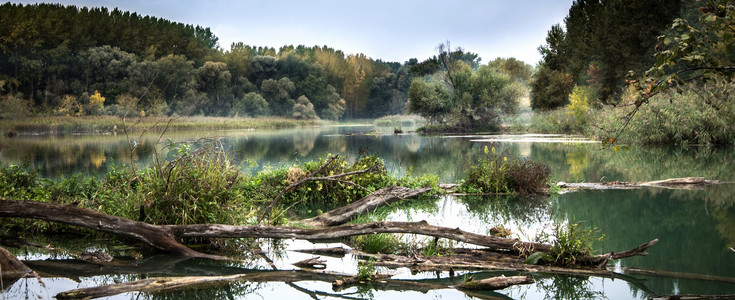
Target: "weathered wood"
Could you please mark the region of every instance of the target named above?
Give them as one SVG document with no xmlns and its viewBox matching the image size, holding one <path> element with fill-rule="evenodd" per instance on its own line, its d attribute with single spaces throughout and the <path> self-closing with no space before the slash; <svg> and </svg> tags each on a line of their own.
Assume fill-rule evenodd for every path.
<svg viewBox="0 0 735 300">
<path fill-rule="evenodd" d="M 726 299 L 730 300 L 735 299 L 735 294 L 731 294 L 727 295 L 672 295 L 656 296 L 649 299 L 656 300 L 726 300 Z"/>
<path fill-rule="evenodd" d="M 19 260 L 11 253 L 4 248 L 0 247 L 0 280 L 2 280 L 3 284 L 13 282 L 29 274 L 33 273 L 33 271 Z"/>
<path fill-rule="evenodd" d="M 735 277 L 718 276 L 714 275 L 689 273 L 678 272 L 659 270 L 653 270 L 636 268 L 626 267 L 622 269 L 624 273 L 629 274 L 645 275 L 662 277 L 666 277 L 684 279 L 690 279 L 699 280 L 720 282 L 729 283 L 735 283 Z"/>
<path fill-rule="evenodd" d="M 717 180 L 711 180 L 700 177 L 687 177 L 683 178 L 673 178 L 669 179 L 652 181 L 632 182 L 615 181 L 595 183 L 572 183 L 560 182 L 556 184 L 561 188 L 572 190 L 586 189 L 597 190 L 620 189 L 634 189 L 644 187 L 658 187 L 676 189 L 697 189 L 709 185 L 720 184 L 724 182 Z"/>
<path fill-rule="evenodd" d="M 546 244 L 526 242 L 515 239 L 507 239 L 468 232 L 459 229 L 431 225 L 424 221 L 418 222 L 377 222 L 358 224 L 343 225 L 325 228 L 304 228 L 280 226 L 241 226 L 214 224 L 180 225 L 160 225 L 177 237 L 241 238 L 283 238 L 290 239 L 323 240 L 337 239 L 360 235 L 383 233 L 399 233 L 416 234 L 449 239 L 470 244 L 487 247 L 491 249 L 504 250 L 513 252 L 528 251 L 539 251 L 550 252 L 551 246 Z"/>
<path fill-rule="evenodd" d="M 293 264 L 293 265 L 301 268 L 320 269 L 326 269 L 326 260 L 320 260 L 318 256 L 317 257 L 313 257 L 308 259 L 302 260 Z"/>
<path fill-rule="evenodd" d="M 394 186 L 390 186 L 374 192 L 363 198 L 350 204 L 324 213 L 314 218 L 304 220 L 303 222 L 309 225 L 316 226 L 332 226 L 344 224 L 348 222 L 358 215 L 366 213 L 384 205 L 389 205 L 398 201 L 417 196 L 424 193 L 431 191 L 431 187 L 415 189 L 409 189 L 404 187 Z"/>
<path fill-rule="evenodd" d="M 527 276 L 512 276 L 508 277 L 502 276 L 493 277 L 479 280 L 471 280 L 461 283 L 455 287 L 459 289 L 476 290 L 492 290 L 503 289 L 512 286 L 522 284 L 527 284 L 535 282 L 531 277 Z"/>
<path fill-rule="evenodd" d="M 583 263 L 599 265 L 597 266 L 602 267 L 606 265 L 608 261 L 613 260 L 635 256 L 647 256 L 648 254 L 646 250 L 657 243 L 660 240 L 655 239 L 647 243 L 642 244 L 632 249 L 625 251 L 614 253 L 616 252 L 612 252 L 589 258 Z"/>
<path fill-rule="evenodd" d="M 351 250 L 343 247 L 332 247 L 330 248 L 309 249 L 305 249 L 295 250 L 294 251 L 303 253 L 323 255 L 335 257 L 343 257 L 347 254 L 351 252 Z"/>
<path fill-rule="evenodd" d="M 161 227 L 120 217 L 112 216 L 96 212 L 92 210 L 69 205 L 58 205 L 33 201 L 5 200 L 0 200 L 0 217 L 30 218 L 56 222 L 88 228 L 94 230 L 116 234 L 144 242 L 158 249 L 169 252 L 188 256 L 215 259 L 227 259 L 223 257 L 201 253 L 191 249 L 177 242 L 172 234 Z"/>
</svg>

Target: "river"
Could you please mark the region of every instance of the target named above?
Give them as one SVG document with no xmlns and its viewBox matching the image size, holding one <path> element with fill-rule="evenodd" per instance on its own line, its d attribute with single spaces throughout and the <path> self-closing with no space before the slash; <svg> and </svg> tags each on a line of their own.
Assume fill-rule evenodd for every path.
<svg viewBox="0 0 735 300">
<path fill-rule="evenodd" d="M 115 165 L 131 163 L 130 144 L 135 143 L 132 161 L 139 165 L 149 165 L 165 141 L 191 141 L 208 137 L 219 137 L 233 160 L 241 164 L 244 171 L 254 173 L 266 168 L 294 164 L 322 157 L 329 153 L 355 157 L 362 151 L 377 154 L 394 174 L 437 174 L 444 183 L 458 182 L 475 152 L 488 145 L 511 157 L 520 156 L 551 164 L 553 181 L 580 182 L 657 180 L 675 177 L 698 176 L 730 182 L 735 181 L 735 152 L 730 149 L 633 147 L 621 149 L 607 148 L 597 143 L 566 137 L 538 135 L 506 136 L 421 136 L 413 134 L 392 135 L 392 129 L 378 128 L 378 134 L 372 126 L 334 126 L 277 130 L 176 132 L 160 137 L 154 132 L 128 137 L 121 134 L 68 135 L 58 136 L 28 135 L 0 139 L 0 162 L 7 164 L 29 163 L 45 176 L 57 178 L 77 173 L 100 176 Z M 729 294 L 735 291 L 735 215 L 735 185 L 727 183 L 698 190 L 678 190 L 659 188 L 605 191 L 581 191 L 543 197 L 526 198 L 510 197 L 479 198 L 443 196 L 433 205 L 399 211 L 387 217 L 392 220 L 426 220 L 430 223 L 485 234 L 495 225 L 504 225 L 516 236 L 526 240 L 549 233 L 559 224 L 578 223 L 596 230 L 605 238 L 594 246 L 603 252 L 627 250 L 655 238 L 661 241 L 651 248 L 648 256 L 623 259 L 609 266 L 623 275 L 619 278 L 578 277 L 547 274 L 533 274 L 537 283 L 517 286 L 482 295 L 488 297 L 520 299 L 642 299 L 663 294 Z M 313 244 L 301 241 L 270 242 L 272 264 L 258 257 L 246 262 L 215 262 L 204 260 L 174 261 L 166 256 L 150 255 L 135 263 L 138 272 L 121 269 L 78 274 L 60 273 L 49 262 L 74 265 L 85 264 L 60 254 L 9 249 L 23 260 L 45 271 L 41 279 L 23 279 L 3 288 L 4 299 L 50 298 L 60 291 L 155 276 L 210 275 L 263 272 L 274 266 L 281 270 L 296 270 L 292 263 L 313 256 L 291 250 L 339 245 L 335 244 Z M 328 282 L 302 277 L 298 282 L 246 282 L 199 290 L 141 295 L 134 293 L 119 295 L 112 299 L 178 299 L 182 298 L 277 299 L 391 299 L 399 297 L 405 299 L 464 299 L 468 296 L 454 289 L 414 290 L 408 288 L 354 287 L 336 292 Z M 396 275 L 392 278 L 450 285 L 456 284 L 465 274 L 480 278 L 509 272 L 459 272 L 451 279 L 448 273 L 412 273 L 408 270 L 378 269 Z M 341 258 L 327 258 L 327 270 L 355 274 L 357 259 L 349 255 Z M 631 272 L 629 268 L 665 271 L 665 277 Z M 85 247 L 96 248 L 94 240 L 77 239 L 73 242 Z M 123 253 L 130 247 L 114 244 L 108 250 Z"/>
</svg>

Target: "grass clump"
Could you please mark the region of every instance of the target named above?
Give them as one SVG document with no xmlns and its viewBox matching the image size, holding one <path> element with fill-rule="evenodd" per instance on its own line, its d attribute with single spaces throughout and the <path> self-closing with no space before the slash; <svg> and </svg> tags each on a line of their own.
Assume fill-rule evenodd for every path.
<svg viewBox="0 0 735 300">
<path fill-rule="evenodd" d="M 546 164 L 519 158 L 510 160 L 506 156 L 496 153 L 495 148 L 488 149 L 486 146 L 480 156 L 478 162 L 470 166 L 466 176 L 459 189 L 463 192 L 470 193 L 483 193 L 506 194 L 512 193 L 525 194 L 536 194 L 545 192 L 548 187 L 548 182 L 551 171 L 550 167 Z"/>
<path fill-rule="evenodd" d="M 546 243 L 550 237 L 552 246 L 551 253 L 536 252 L 529 255 L 524 263 L 531 264 L 550 264 L 567 267 L 573 267 L 585 264 L 584 258 L 589 257 L 591 254 L 594 241 L 600 241 L 604 240 L 604 235 L 597 236 L 600 231 L 596 228 L 585 228 L 579 223 L 573 223 L 575 224 L 557 225 L 554 230 L 551 237 L 547 236 L 543 236 L 537 239 L 539 242 Z"/>
</svg>

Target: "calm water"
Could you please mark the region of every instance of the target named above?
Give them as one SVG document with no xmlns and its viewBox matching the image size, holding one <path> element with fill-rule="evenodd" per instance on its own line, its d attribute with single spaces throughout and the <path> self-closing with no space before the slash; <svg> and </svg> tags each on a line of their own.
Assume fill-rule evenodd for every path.
<svg viewBox="0 0 735 300">
<path fill-rule="evenodd" d="M 611 264 L 612 268 L 623 274 L 627 267 L 691 274 L 693 278 L 708 276 L 717 280 L 686 279 L 679 276 L 650 276 L 630 273 L 615 279 L 535 274 L 538 283 L 483 294 L 487 297 L 534 299 L 641 299 L 660 294 L 734 294 L 735 266 L 735 215 L 735 184 L 724 184 L 693 191 L 652 188 L 634 190 L 588 191 L 528 199 L 504 198 L 442 197 L 433 205 L 395 212 L 389 218 L 393 220 L 418 220 L 484 234 L 493 226 L 503 224 L 519 237 L 527 239 L 549 232 L 557 224 L 581 222 L 588 227 L 596 227 L 606 238 L 596 246 L 605 252 L 626 250 L 658 237 L 661 241 L 649 250 L 649 256 L 629 258 Z M 523 156 L 550 163 L 555 181 L 579 182 L 656 180 L 674 177 L 697 176 L 735 182 L 735 156 L 732 150 L 634 148 L 620 152 L 601 148 L 599 144 L 563 142 L 545 137 L 480 136 L 424 137 L 413 135 L 350 135 L 374 129 L 368 126 L 288 129 L 275 131 L 176 132 L 168 135 L 161 140 L 183 141 L 215 136 L 222 137 L 223 145 L 246 171 L 253 172 L 272 166 L 287 165 L 322 157 L 327 153 L 357 156 L 361 150 L 384 158 L 392 173 L 438 174 L 443 182 L 456 182 L 476 151 L 487 145 L 511 156 Z M 243 263 L 200 261 L 178 261 L 166 256 L 148 256 L 135 264 L 135 271 L 124 269 L 70 274 L 56 264 L 84 265 L 63 255 L 27 252 L 11 248 L 17 255 L 45 273 L 42 284 L 36 279 L 24 279 L 5 286 L 4 299 L 50 298 L 57 293 L 69 289 L 131 280 L 150 276 L 221 275 L 270 270 L 272 265 L 259 258 Z M 72 136 L 23 136 L 0 139 L 0 161 L 6 163 L 29 162 L 47 176 L 57 177 L 79 172 L 101 176 L 112 166 L 131 162 L 126 137 L 118 135 L 76 135 Z M 452 289 L 419 290 L 405 287 L 352 288 L 340 291 L 333 291 L 329 279 L 304 277 L 292 282 L 245 282 L 214 289 L 150 295 L 124 294 L 113 299 L 162 299 L 197 298 L 272 299 L 289 297 L 293 299 L 397 298 L 412 299 L 467 299 L 467 295 Z M 294 270 L 292 263 L 313 256 L 291 250 L 335 246 L 296 241 L 285 241 L 271 246 L 278 255 L 270 255 L 279 270 Z M 436 273 L 412 274 L 407 270 L 384 270 L 396 274 L 394 278 L 446 285 L 456 284 L 459 279 Z M 157 148 L 158 137 L 150 133 L 142 138 L 136 136 L 135 162 L 142 165 L 150 163 Z M 326 258 L 329 271 L 355 274 L 356 258 L 347 256 L 343 258 Z M 476 279 L 501 274 L 497 272 L 471 272 Z M 94 247 L 94 241 L 78 240 L 82 247 Z M 123 256 L 126 248 L 122 245 L 117 248 Z"/>
</svg>

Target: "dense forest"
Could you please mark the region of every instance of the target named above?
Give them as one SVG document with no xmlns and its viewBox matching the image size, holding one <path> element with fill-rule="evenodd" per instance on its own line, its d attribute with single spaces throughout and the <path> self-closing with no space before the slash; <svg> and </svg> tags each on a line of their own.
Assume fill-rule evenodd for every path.
<svg viewBox="0 0 735 300">
<path fill-rule="evenodd" d="M 219 48 L 217 37 L 208 29 L 118 10 L 44 4 L 25 5 L 6 3 L 0 7 L 0 92 L 3 96 L 1 105 L 6 112 L 1 117 L 32 115 L 145 115 L 280 116 L 298 118 L 320 118 L 334 120 L 345 118 L 371 118 L 406 112 L 409 87 L 415 77 L 428 76 L 442 69 L 437 56 L 421 61 L 415 58 L 403 63 L 386 62 L 369 58 L 362 54 L 349 54 L 324 46 L 284 46 L 278 49 L 233 43 L 228 50 Z M 524 79 L 529 78 L 531 67 L 513 59 L 497 59 L 491 64 L 508 70 L 522 66 Z M 458 49 L 459 53 L 477 67 L 481 59 L 475 54 Z"/>
<path fill-rule="evenodd" d="M 548 32 L 545 45 L 538 48 L 543 56 L 535 74 L 535 79 L 532 85 L 531 104 L 534 109 L 548 110 L 569 104 L 568 97 L 575 85 L 587 87 L 594 98 L 599 99 L 600 104 L 613 104 L 618 101 L 626 76 L 630 70 L 643 71 L 655 62 L 654 54 L 657 37 L 667 30 L 674 19 L 685 13 L 696 17 L 697 7 L 692 0 L 655 0 L 637 1 L 615 0 L 575 0 L 563 24 L 554 25 Z"/>
</svg>

